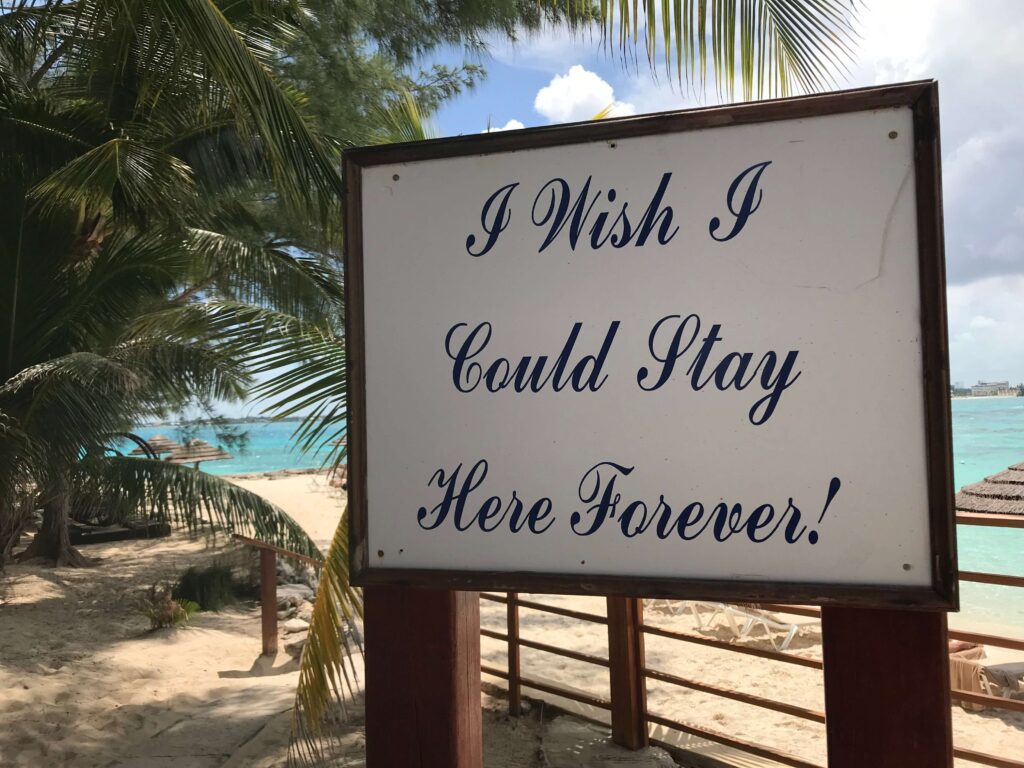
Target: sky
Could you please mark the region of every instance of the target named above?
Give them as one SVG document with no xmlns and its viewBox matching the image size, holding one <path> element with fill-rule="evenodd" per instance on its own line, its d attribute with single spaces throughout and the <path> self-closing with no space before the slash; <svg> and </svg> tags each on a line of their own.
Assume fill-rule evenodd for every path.
<svg viewBox="0 0 1024 768">
<path fill-rule="evenodd" d="M 951 381 L 969 384 L 979 380 L 1024 381 L 1024 6 L 1021 0 L 868 0 L 861 5 L 856 24 L 858 40 L 848 76 L 841 77 L 837 87 L 849 88 L 927 78 L 939 80 L 948 298 Z M 684 91 L 661 70 L 653 73 L 641 52 L 639 61 L 626 61 L 617 49 L 608 49 L 598 37 L 574 37 L 561 28 L 523 37 L 514 44 L 495 38 L 481 61 L 489 71 L 486 80 L 473 91 L 450 102 L 433 119 L 441 136 L 586 120 L 613 103 L 612 115 L 629 115 L 717 104 L 713 88 L 703 97 Z M 450 63 L 460 60 L 461 52 L 448 50 L 432 58 Z"/>
</svg>

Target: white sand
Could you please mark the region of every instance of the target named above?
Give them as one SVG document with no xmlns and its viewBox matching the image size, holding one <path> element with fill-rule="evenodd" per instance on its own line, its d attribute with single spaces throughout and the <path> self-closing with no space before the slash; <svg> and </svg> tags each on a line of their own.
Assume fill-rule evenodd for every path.
<svg viewBox="0 0 1024 768">
<path fill-rule="evenodd" d="M 297 674 L 295 662 L 280 654 L 275 660 L 260 660 L 259 613 L 253 606 L 196 616 L 188 629 L 148 631 L 148 621 L 139 608 L 144 591 L 155 581 L 171 579 L 187 567 L 224 556 L 226 543 L 223 537 L 214 545 L 179 534 L 153 542 L 126 542 L 89 546 L 87 553 L 104 559 L 99 568 L 80 570 L 14 565 L 0 579 L 0 766 L 108 766 L 112 768 L 204 768 L 215 766 L 267 768 L 282 765 Z M 821 672 L 734 653 L 647 636 L 647 666 L 682 676 L 820 710 L 823 706 Z M 647 701 L 653 712 L 771 746 L 818 762 L 824 762 L 824 726 L 652 681 Z M 341 496 L 316 475 L 293 475 L 277 479 L 247 478 L 238 482 L 284 507 L 326 549 L 341 509 Z M 1001 712 L 970 713 L 953 708 L 955 742 L 959 746 L 1019 759 L 1024 753 L 1024 714 Z M 525 609 L 521 615 L 522 635 L 531 639 L 600 656 L 608 655 L 605 627 Z M 607 671 L 602 668 L 523 648 L 524 675 L 608 697 Z M 537 731 L 491 714 L 487 719 L 489 766 L 531 766 L 536 747 Z M 534 600 L 604 614 L 604 599 L 537 595 Z M 792 649 L 820 659 L 820 635 L 813 624 L 802 631 Z M 483 626 L 504 631 L 505 605 L 482 601 Z M 692 618 L 648 610 L 649 622 L 692 632 Z M 483 637 L 483 663 L 499 667 L 506 665 L 504 643 Z M 735 764 L 750 767 L 767 763 L 745 758 Z M 672 735 L 659 731 L 657 737 L 672 741 Z"/>
<path fill-rule="evenodd" d="M 732 689 L 819 711 L 824 709 L 823 677 L 821 671 L 647 634 L 645 641 L 647 667 L 719 687 Z M 656 681 L 648 681 L 648 707 L 651 712 L 706 729 L 767 746 L 823 765 L 825 761 L 825 726 L 799 718 Z M 1024 753 L 1024 714 L 997 710 L 974 713 L 953 706 L 954 745 L 1018 760 Z M 604 626 L 523 608 L 520 613 L 520 633 L 524 638 L 607 658 L 607 631 Z M 524 647 L 520 653 L 523 676 L 609 698 L 608 674 L 603 668 Z M 655 738 L 732 760 L 740 766 L 768 765 L 769 763 L 674 732 L 659 728 Z M 522 599 L 602 615 L 606 614 L 604 598 L 522 594 Z M 803 625 L 790 651 L 821 660 L 820 625 L 806 618 L 791 617 Z M 688 612 L 681 616 L 673 615 L 663 604 L 646 611 L 645 620 L 651 624 L 678 631 L 696 633 L 694 620 Z M 482 639 L 483 664 L 505 669 L 508 661 L 505 643 L 486 637 Z M 506 605 L 485 600 L 481 604 L 482 626 L 505 632 Z M 991 661 L 1020 660 L 1024 654 L 988 649 Z M 735 642 L 722 623 L 708 636 Z M 761 636 L 739 642 L 770 650 L 770 643 Z M 602 718 L 601 711 L 573 705 L 573 710 Z M 540 692 L 529 692 L 532 697 L 553 698 Z M 956 761 L 965 768 L 976 764 Z"/>
<path fill-rule="evenodd" d="M 112 766 L 137 768 L 282 765 L 297 678 L 297 663 L 282 652 L 274 659 L 261 658 L 259 610 L 252 605 L 196 615 L 188 628 L 151 631 L 142 609 L 144 593 L 152 583 L 172 580 L 188 566 L 207 564 L 217 558 L 251 559 L 252 555 L 221 536 L 211 541 L 177 532 L 167 539 L 91 545 L 82 550 L 101 559 L 100 567 L 78 570 L 12 564 L 0 580 L 0 766 Z M 274 480 L 247 480 L 240 482 L 286 508 L 323 548 L 328 544 L 341 511 L 341 496 L 313 475 Z"/>
<path fill-rule="evenodd" d="M 217 552 L 179 534 L 156 542 L 128 542 L 89 546 L 87 552 L 106 561 L 100 567 L 80 570 L 14 565 L 2 580 L 3 604 L 0 617 L 0 764 L 15 766 L 219 766 L 266 726 L 275 714 L 290 710 L 296 677 L 295 663 L 283 655 L 271 662 L 260 661 L 259 618 L 256 609 L 237 609 L 198 615 L 188 629 L 148 631 L 148 620 L 141 611 L 143 593 L 150 583 L 172 577 L 190 564 L 209 562 Z"/>
</svg>

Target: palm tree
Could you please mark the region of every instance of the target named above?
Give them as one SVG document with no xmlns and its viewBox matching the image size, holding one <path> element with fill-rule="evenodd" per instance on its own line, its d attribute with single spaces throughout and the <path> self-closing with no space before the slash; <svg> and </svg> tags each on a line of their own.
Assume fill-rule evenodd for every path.
<svg viewBox="0 0 1024 768">
<path fill-rule="evenodd" d="M 195 526 L 202 514 L 295 551 L 319 556 L 309 537 L 282 512 L 260 498 L 200 472 L 152 460 L 123 458 L 103 449 L 111 437 L 147 417 L 165 415 L 191 400 L 238 399 L 246 393 L 252 374 L 209 324 L 182 322 L 192 308 L 212 298 L 281 311 L 304 320 L 321 320 L 340 303 L 341 284 L 334 269 L 320 257 L 295 253 L 286 239 L 267 234 L 262 219 L 273 208 L 317 224 L 326 241 L 336 236 L 341 185 L 333 146 L 309 127 L 298 106 L 299 97 L 276 81 L 269 66 L 276 50 L 265 30 L 292 31 L 300 9 L 294 2 L 216 3 L 209 0 L 17 0 L 0 11 L 0 271 L 6 278 L 0 290 L 0 488 L 0 552 L 9 551 L 27 507 L 43 506 L 43 525 L 25 555 L 47 557 L 62 565 L 85 563 L 68 541 L 67 520 L 76 495 L 98 496 L 125 515 L 145 511 Z"/>
</svg>

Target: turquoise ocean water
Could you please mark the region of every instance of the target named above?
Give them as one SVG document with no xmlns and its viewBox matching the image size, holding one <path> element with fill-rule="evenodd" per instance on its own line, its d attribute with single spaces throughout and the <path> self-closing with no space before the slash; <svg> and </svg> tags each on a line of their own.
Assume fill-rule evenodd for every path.
<svg viewBox="0 0 1024 768">
<path fill-rule="evenodd" d="M 295 421 L 282 422 L 233 422 L 230 426 L 248 435 L 248 443 L 244 452 L 239 453 L 229 448 L 228 453 L 236 454 L 232 459 L 204 462 L 200 466 L 206 472 L 220 475 L 253 473 L 295 468 L 309 468 L 321 466 L 327 455 L 326 451 L 315 454 L 304 454 L 294 447 L 292 436 L 299 424 Z M 136 428 L 135 433 L 147 440 L 158 434 L 181 443 L 184 438 L 174 426 L 147 427 Z M 218 441 L 213 430 L 208 428 L 196 429 L 195 437 L 216 445 Z M 131 447 L 123 443 L 121 448 Z"/>
<path fill-rule="evenodd" d="M 1024 462 L 1024 398 L 982 398 L 978 399 L 957 399 L 952 402 L 954 444 L 955 484 L 958 489 L 964 485 L 978 481 L 1013 464 Z M 1024 529 L 989 528 L 977 526 L 957 526 L 959 566 L 963 570 L 985 571 L 1024 577 Z M 962 618 L 1015 628 L 1017 634 L 1024 625 L 1024 589 L 961 582 Z M 951 617 L 951 623 L 956 624 L 956 617 Z"/>
<path fill-rule="evenodd" d="M 1024 398 L 986 398 L 982 399 L 957 399 L 952 402 L 956 488 L 978 481 L 1024 459 Z M 291 437 L 297 422 L 264 423 L 235 423 L 237 428 L 248 433 L 249 443 L 246 452 L 230 460 L 204 463 L 202 469 L 217 474 L 236 474 L 319 466 L 325 455 L 304 455 L 292 448 Z M 1024 576 L 1024 530 L 958 526 L 959 563 L 962 569 Z M 1024 589 L 967 583 L 962 583 L 961 591 L 963 619 L 1019 629 L 1024 628 Z M 136 431 L 145 439 L 159 433 L 176 441 L 181 438 L 175 427 L 142 427 Z M 200 430 L 197 437 L 216 444 L 212 430 Z"/>
</svg>

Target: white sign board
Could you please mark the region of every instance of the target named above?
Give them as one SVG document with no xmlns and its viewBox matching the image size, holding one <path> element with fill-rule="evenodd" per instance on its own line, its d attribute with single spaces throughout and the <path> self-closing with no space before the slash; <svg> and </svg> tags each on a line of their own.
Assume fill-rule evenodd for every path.
<svg viewBox="0 0 1024 768">
<path fill-rule="evenodd" d="M 353 522 L 353 568 L 356 582 L 681 596 L 949 605 L 954 603 L 951 483 L 935 86 L 926 83 L 738 107 L 349 152 L 349 220 L 350 487 Z"/>
</svg>

